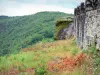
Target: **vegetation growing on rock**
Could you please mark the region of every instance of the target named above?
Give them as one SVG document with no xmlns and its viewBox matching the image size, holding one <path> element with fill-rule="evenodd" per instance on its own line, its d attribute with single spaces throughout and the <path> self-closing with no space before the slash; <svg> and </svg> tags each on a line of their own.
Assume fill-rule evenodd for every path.
<svg viewBox="0 0 100 75">
<path fill-rule="evenodd" d="M 62 35 L 59 34 L 61 34 L 63 29 L 66 28 L 68 28 L 70 24 L 72 21 L 72 19 L 68 18 L 60 18 L 62 19 L 58 19 L 56 22 L 56 25 L 54 38 L 55 40 L 59 40 L 60 38 L 58 37 Z"/>
</svg>

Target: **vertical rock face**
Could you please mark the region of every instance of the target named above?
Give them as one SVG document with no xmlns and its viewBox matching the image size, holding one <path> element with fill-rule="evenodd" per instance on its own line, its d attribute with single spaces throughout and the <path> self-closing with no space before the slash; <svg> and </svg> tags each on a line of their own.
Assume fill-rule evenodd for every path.
<svg viewBox="0 0 100 75">
<path fill-rule="evenodd" d="M 59 20 L 56 22 L 56 28 L 54 38 L 56 40 L 61 40 L 72 37 L 74 33 L 74 26 L 72 22 L 72 18 L 69 18 L 65 19 L 63 18 Z"/>
<path fill-rule="evenodd" d="M 95 47 L 100 50 L 100 0 L 86 0 L 85 3 L 81 3 L 81 5 L 76 8 L 75 7 L 74 14 L 74 26 L 76 34 L 76 37 L 77 43 L 80 48 L 86 49 L 90 46 L 93 45 L 97 46 Z"/>
<path fill-rule="evenodd" d="M 76 37 L 77 43 L 81 49 L 83 46 L 83 40 L 84 34 L 84 30 L 85 16 L 85 12 L 84 3 L 81 3 L 81 6 L 79 6 L 75 9 L 74 16 L 75 14 L 74 19 L 74 21 L 76 33 Z"/>
<path fill-rule="evenodd" d="M 65 39 L 69 39 L 74 36 L 75 32 L 74 34 L 74 27 L 73 23 L 70 23 L 68 26 L 68 27 L 63 28 L 60 32 L 59 40 L 60 38 L 60 40 Z"/>
</svg>

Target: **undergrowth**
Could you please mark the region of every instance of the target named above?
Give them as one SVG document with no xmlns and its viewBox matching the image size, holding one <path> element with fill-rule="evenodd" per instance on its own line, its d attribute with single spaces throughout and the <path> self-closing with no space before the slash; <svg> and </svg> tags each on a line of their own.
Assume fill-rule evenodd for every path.
<svg viewBox="0 0 100 75">
<path fill-rule="evenodd" d="M 88 64 L 85 64 L 88 66 L 88 70 L 90 70 L 90 74 L 93 75 L 100 75 L 100 55 L 98 55 L 98 52 L 95 46 L 94 45 L 90 47 L 89 46 L 88 50 L 83 50 L 83 53 L 86 53 L 88 55 L 88 59 L 87 60 Z"/>
<path fill-rule="evenodd" d="M 0 75 L 98 75 L 98 74 L 100 71 L 99 66 L 100 68 L 100 58 L 95 51 L 95 48 L 93 47 L 89 48 L 89 50 L 83 50 L 83 51 L 79 49 L 76 45 L 75 40 L 71 39 L 67 40 L 53 41 L 48 42 L 50 43 L 44 42 L 40 42 L 33 46 L 31 46 L 27 48 L 22 49 L 22 51 L 18 54 L 12 54 L 9 56 L 4 56 L 0 57 Z"/>
</svg>

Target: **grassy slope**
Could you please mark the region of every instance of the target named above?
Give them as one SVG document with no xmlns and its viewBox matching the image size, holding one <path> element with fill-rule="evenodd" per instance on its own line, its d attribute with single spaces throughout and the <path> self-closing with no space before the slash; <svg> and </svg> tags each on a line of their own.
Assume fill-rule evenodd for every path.
<svg viewBox="0 0 100 75">
<path fill-rule="evenodd" d="M 55 25 L 56 18 L 63 17 L 67 16 L 65 17 L 73 16 L 70 14 L 66 14 L 62 12 L 40 12 L 38 13 L 37 13 L 33 15 L 24 16 L 10 17 L 4 16 L 0 16 L 0 55 L 4 55 L 10 53 L 19 51 L 22 48 L 24 48 L 37 42 L 38 41 L 42 40 L 44 38 L 52 38 L 53 36 Z"/>
<path fill-rule="evenodd" d="M 97 59 L 98 58 L 92 59 L 91 52 L 89 55 L 82 53 L 86 56 L 85 57 L 84 59 L 83 56 L 79 55 L 83 52 L 79 49 L 78 49 L 75 43 L 76 42 L 72 40 L 74 39 L 69 39 L 71 40 L 62 40 L 53 42 L 45 43 L 41 42 L 28 48 L 23 49 L 19 54 L 12 54 L 9 56 L 0 57 L 0 74 L 3 75 L 34 75 L 36 72 L 36 75 L 45 75 L 43 74 L 50 75 L 100 75 L 96 73 L 100 72 L 100 68 L 99 70 L 100 65 L 98 61 L 95 62 L 99 64 L 98 66 L 94 64 L 93 63 L 95 59 Z M 97 68 L 97 69 L 95 72 L 94 69 L 95 69 Z M 76 59 L 77 57 L 77 61 Z M 65 64 L 66 62 L 66 66 Z M 63 67 L 65 68 L 62 68 Z"/>
<path fill-rule="evenodd" d="M 68 57 L 73 56 L 74 53 L 74 55 L 79 52 L 80 52 L 78 48 L 77 48 L 75 44 L 72 40 L 66 40 L 68 41 L 63 40 L 65 41 L 59 41 L 47 43 L 42 43 L 42 42 L 33 46 L 29 47 L 31 48 L 26 48 L 22 50 L 23 51 L 18 54 L 14 55 L 13 54 L 8 57 L 1 57 L 0 59 L 1 63 L 0 64 L 0 68 L 1 74 L 5 73 L 5 75 L 6 75 L 6 74 L 8 70 L 8 73 L 12 74 L 12 73 L 16 74 L 17 73 L 26 72 L 26 74 L 28 69 L 32 69 L 34 68 L 36 73 L 39 75 L 44 75 L 40 73 L 45 73 L 45 70 L 47 73 L 47 71 L 45 67 L 46 67 L 46 63 L 52 60 L 54 60 L 58 58 L 62 58 L 68 56 Z M 66 73 L 66 71 L 62 72 L 58 73 L 62 75 L 65 75 Z M 47 75 L 51 73 L 52 75 L 56 75 L 51 72 L 48 72 L 48 74 Z M 77 69 L 77 72 L 80 73 L 79 69 Z M 78 74 L 75 71 L 76 75 Z M 54 73 L 56 73 L 55 71 Z M 76 51 L 78 52 L 75 52 Z M 74 75 L 74 72 L 73 73 Z"/>
<path fill-rule="evenodd" d="M 23 52 L 19 52 L 21 53 L 15 55 L 13 54 L 12 54 L 8 57 L 1 57 L 0 70 L 1 71 L 6 72 L 11 69 L 13 69 L 16 74 L 16 70 L 19 72 L 23 72 L 24 69 L 25 71 L 30 68 L 33 68 L 37 70 L 40 69 L 39 71 L 41 71 L 41 69 L 39 65 L 39 64 L 44 65 L 46 65 L 47 62 L 54 59 L 61 57 L 70 56 L 72 56 L 72 52 L 74 49 L 78 50 L 78 49 L 74 43 L 72 43 L 72 40 L 69 40 L 65 41 L 59 41 L 47 43 L 43 43 L 41 42 L 35 45 L 30 47 L 31 48 L 26 48 L 21 51 Z M 2 64 L 5 63 L 4 65 Z"/>
</svg>

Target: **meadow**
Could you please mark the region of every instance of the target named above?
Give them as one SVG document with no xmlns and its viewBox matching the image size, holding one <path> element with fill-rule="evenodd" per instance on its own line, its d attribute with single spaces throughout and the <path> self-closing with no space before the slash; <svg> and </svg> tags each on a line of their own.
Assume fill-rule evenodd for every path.
<svg viewBox="0 0 100 75">
<path fill-rule="evenodd" d="M 16 54 L 11 54 L 8 56 L 1 56 L 0 59 L 0 75 L 100 75 L 100 68 L 99 70 L 100 64 L 100 59 L 95 53 L 94 48 L 90 48 L 91 50 L 90 52 L 85 50 L 83 51 L 78 48 L 76 44 L 74 39 L 71 39 L 67 40 L 63 40 L 47 42 L 43 42 L 43 41 L 36 44 L 32 46 L 22 49 L 20 53 Z M 93 59 L 94 57 L 95 59 L 95 60 Z"/>
</svg>

